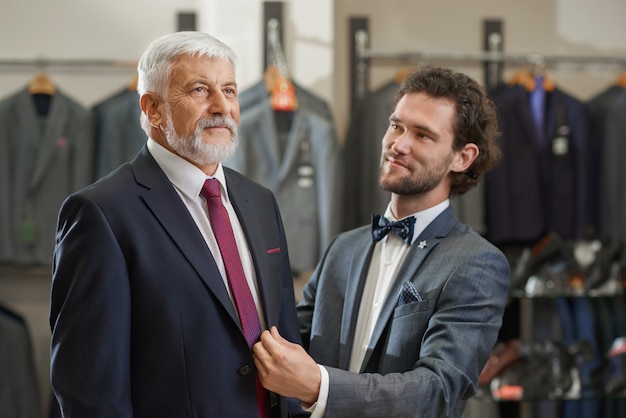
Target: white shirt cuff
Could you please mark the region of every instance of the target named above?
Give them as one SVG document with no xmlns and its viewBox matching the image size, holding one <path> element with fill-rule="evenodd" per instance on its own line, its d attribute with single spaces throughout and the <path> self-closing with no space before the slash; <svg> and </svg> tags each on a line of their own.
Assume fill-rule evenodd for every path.
<svg viewBox="0 0 626 418">
<path fill-rule="evenodd" d="M 329 390 L 329 377 L 328 372 L 325 367 L 318 364 L 320 370 L 321 376 L 320 388 L 318 398 L 316 403 L 315 403 L 304 410 L 311 413 L 310 418 L 323 418 L 325 415 Z"/>
</svg>

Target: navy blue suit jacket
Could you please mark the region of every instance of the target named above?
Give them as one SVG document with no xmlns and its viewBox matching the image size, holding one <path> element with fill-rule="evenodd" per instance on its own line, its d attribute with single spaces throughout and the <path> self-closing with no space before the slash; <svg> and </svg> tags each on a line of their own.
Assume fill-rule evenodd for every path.
<svg viewBox="0 0 626 418">
<path fill-rule="evenodd" d="M 584 104 L 557 88 L 547 94 L 544 133 L 547 142 L 540 147 L 534 128 L 527 91 L 521 85 L 502 87 L 492 95 L 497 107 L 500 126 L 502 132 L 501 143 L 503 157 L 497 166 L 486 175 L 485 184 L 488 238 L 494 243 L 501 244 L 534 242 L 547 232 L 552 230 L 567 239 L 582 238 L 594 230 L 588 208 L 590 153 L 590 140 L 588 115 Z M 565 142 L 561 141 L 556 146 L 558 153 L 553 151 L 553 141 L 557 133 L 558 111 L 563 111 L 564 124 L 567 128 L 563 135 Z"/>
<path fill-rule="evenodd" d="M 51 364 L 52 386 L 66 417 L 150 417 L 251 417 L 257 415 L 252 354 L 243 336 L 237 315 L 213 258 L 192 217 L 162 170 L 144 147 L 135 159 L 89 187 L 68 197 L 60 211 L 53 271 L 50 320 L 52 331 Z M 247 238 L 257 277 L 259 294 L 268 328 L 275 324 L 288 340 L 299 342 L 293 285 L 284 231 L 273 193 L 225 167 L 229 193 Z M 274 416 L 287 416 L 284 399 L 274 396 Z"/>
</svg>

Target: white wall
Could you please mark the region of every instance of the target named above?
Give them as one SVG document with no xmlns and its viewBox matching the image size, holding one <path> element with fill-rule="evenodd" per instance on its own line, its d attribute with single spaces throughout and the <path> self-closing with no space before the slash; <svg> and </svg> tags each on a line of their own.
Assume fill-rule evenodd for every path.
<svg viewBox="0 0 626 418">
<path fill-rule="evenodd" d="M 3 0 L 0 6 L 0 98 L 25 87 L 34 74 L 42 70 L 51 75 L 59 88 L 85 106 L 90 106 L 108 97 L 131 80 L 134 74 L 134 63 L 152 39 L 177 30 L 177 13 L 192 11 L 197 12 L 197 27 L 220 38 L 234 49 L 239 58 L 238 79 L 241 88 L 245 88 L 262 78 L 263 31 L 262 24 L 263 0 L 136 0 L 132 1 L 114 0 L 87 1 L 75 0 Z M 302 85 L 315 90 L 326 99 L 331 99 L 332 49 L 332 0 L 316 0 L 315 2 L 285 1 L 284 10 L 285 55 L 293 77 Z M 118 67 L 98 66 L 94 67 L 24 66 L 10 66 L 2 61 L 21 60 L 114 60 L 123 63 Z"/>
<path fill-rule="evenodd" d="M 298 0 L 285 0 L 283 6 L 283 28 L 284 45 L 282 45 L 290 74 L 298 83 L 329 101 L 333 98 L 332 85 L 334 36 L 333 17 L 333 0 L 302 1 Z M 264 43 L 262 22 L 263 0 L 230 0 L 228 1 L 200 1 L 200 20 L 199 29 L 217 35 L 235 50 L 239 58 L 238 80 L 242 90 L 261 79 Z"/>
</svg>

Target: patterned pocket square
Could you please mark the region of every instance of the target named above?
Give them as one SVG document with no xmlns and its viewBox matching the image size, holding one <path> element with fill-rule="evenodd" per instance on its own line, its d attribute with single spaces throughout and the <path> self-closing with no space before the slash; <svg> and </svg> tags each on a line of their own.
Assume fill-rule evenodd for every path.
<svg viewBox="0 0 626 418">
<path fill-rule="evenodd" d="M 398 296 L 397 306 L 401 306 L 405 304 L 411 303 L 413 302 L 422 301 L 422 297 L 414 286 L 412 282 L 405 282 L 402 286 L 401 290 Z"/>
</svg>

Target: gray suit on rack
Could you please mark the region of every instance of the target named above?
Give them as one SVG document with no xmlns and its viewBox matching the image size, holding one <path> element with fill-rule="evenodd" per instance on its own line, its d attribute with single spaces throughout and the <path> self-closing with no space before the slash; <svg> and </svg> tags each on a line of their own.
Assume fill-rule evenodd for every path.
<svg viewBox="0 0 626 418">
<path fill-rule="evenodd" d="M 448 208 L 427 227 L 414 243 L 390 288 L 376 324 L 359 375 L 348 371 L 360 301 L 374 246 L 369 225 L 339 235 L 330 246 L 303 292 L 303 300 L 297 307 L 305 346 L 318 363 L 328 367 L 330 385 L 326 413 L 327 417 L 460 417 L 468 398 L 476 393 L 478 376 L 496 341 L 508 293 L 509 279 L 509 264 L 501 252 L 471 229 L 457 221 L 452 208 Z M 422 297 L 405 304 L 403 285 L 411 282 Z"/>
<path fill-rule="evenodd" d="M 10 176 L 10 180 L 0 178 L 2 206 L 0 224 L 0 262 L 28 265 L 37 264 L 50 264 L 52 260 L 57 214 L 63 200 L 72 192 L 90 183 L 93 179 L 93 137 L 91 133 L 91 119 L 88 110 L 58 90 L 51 98 L 48 114 L 44 116 L 37 115 L 34 98 L 24 89 L 0 102 L 0 150 L 2 150 L 0 176 Z"/>
<path fill-rule="evenodd" d="M 292 268 L 298 272 L 312 270 L 329 242 L 340 231 L 340 221 L 342 182 L 339 170 L 341 158 L 339 146 L 331 119 L 324 117 L 317 106 L 301 93 L 297 93 L 299 107 L 294 113 L 286 144 L 280 144 L 274 113 L 268 99 L 246 104 L 246 110 L 242 111 L 239 129 L 240 145 L 236 154 L 223 164 L 240 172 L 273 191 L 276 196 L 283 217 L 289 248 Z M 301 171 L 311 169 L 309 173 Z"/>
<path fill-rule="evenodd" d="M 95 140 L 95 178 L 100 178 L 112 171 L 123 163 L 131 161 L 146 142 L 147 137 L 141 126 L 140 119 L 141 111 L 139 103 L 139 96 L 137 91 L 126 88 L 93 107 Z"/>
</svg>

